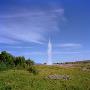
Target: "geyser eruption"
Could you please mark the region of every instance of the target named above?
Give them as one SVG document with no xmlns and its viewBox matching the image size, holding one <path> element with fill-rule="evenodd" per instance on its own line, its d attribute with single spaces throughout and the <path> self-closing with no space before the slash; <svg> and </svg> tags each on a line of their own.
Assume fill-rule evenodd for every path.
<svg viewBox="0 0 90 90">
<path fill-rule="evenodd" d="M 48 46 L 48 58 L 47 65 L 52 65 L 52 45 L 50 40 L 49 39 Z"/>
</svg>

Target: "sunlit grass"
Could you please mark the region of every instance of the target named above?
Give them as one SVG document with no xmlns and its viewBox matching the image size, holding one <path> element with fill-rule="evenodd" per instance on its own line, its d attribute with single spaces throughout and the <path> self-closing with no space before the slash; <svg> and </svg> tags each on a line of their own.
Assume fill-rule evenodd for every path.
<svg viewBox="0 0 90 90">
<path fill-rule="evenodd" d="M 39 74 L 38 75 L 34 75 L 25 70 L 12 70 L 4 71 L 0 72 L 0 90 L 90 90 L 90 72 L 88 71 L 83 71 L 79 66 L 77 67 L 72 67 L 74 68 L 67 67 L 53 66 L 37 65 L 39 66 L 34 66 L 39 70 Z M 64 75 L 68 75 L 72 78 L 69 80 L 57 80 L 45 79 L 46 76 L 51 75 L 55 75 L 53 74 Z"/>
</svg>

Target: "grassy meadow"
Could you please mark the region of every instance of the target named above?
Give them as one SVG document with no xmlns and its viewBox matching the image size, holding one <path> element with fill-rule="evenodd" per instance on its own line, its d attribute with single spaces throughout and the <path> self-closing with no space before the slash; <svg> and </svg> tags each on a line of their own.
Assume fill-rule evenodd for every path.
<svg viewBox="0 0 90 90">
<path fill-rule="evenodd" d="M 3 71 L 0 72 L 0 90 L 90 90 L 90 71 L 88 70 L 83 70 L 83 68 L 84 66 L 86 67 L 87 65 L 78 65 L 68 67 L 62 66 L 52 65 L 54 66 L 41 65 L 37 65 L 35 66 L 39 72 L 39 74 L 35 75 L 31 73 L 26 70 L 23 69 L 19 70 L 15 69 L 11 70 Z M 61 80 L 46 79 L 45 77 L 49 75 L 55 75 L 53 74 L 62 75 L 69 75 L 71 79 L 70 80 L 66 80 L 60 79 Z"/>
</svg>

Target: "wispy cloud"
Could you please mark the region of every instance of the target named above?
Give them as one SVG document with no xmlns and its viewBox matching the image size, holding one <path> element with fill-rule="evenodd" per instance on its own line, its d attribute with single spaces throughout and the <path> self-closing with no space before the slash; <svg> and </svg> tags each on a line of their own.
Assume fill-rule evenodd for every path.
<svg viewBox="0 0 90 90">
<path fill-rule="evenodd" d="M 72 48 L 78 48 L 82 47 L 82 44 L 74 43 L 65 43 L 63 44 L 57 44 L 56 47 L 62 47 L 69 48 L 67 47 Z"/>
<path fill-rule="evenodd" d="M 27 46 L 21 46 L 17 45 L 19 46 L 5 46 L 2 48 L 14 49 L 28 49 L 33 47 Z"/>
<path fill-rule="evenodd" d="M 20 18 L 25 17 L 29 17 L 27 16 L 31 17 L 29 16 L 36 16 L 34 15 L 39 16 L 43 16 L 47 17 L 45 16 L 50 17 L 57 17 L 59 14 L 59 16 L 63 16 L 64 14 L 64 9 L 62 8 L 58 8 L 56 9 L 42 10 L 37 9 L 35 10 L 25 10 L 22 12 L 12 12 L 14 13 L 10 12 L 11 13 L 7 14 L 2 15 L 1 13 L 0 18 L 2 19 L 13 18 L 22 17 Z"/>
<path fill-rule="evenodd" d="M 0 43 L 3 44 L 17 44 L 17 41 L 10 39 L 4 37 L 0 37 Z"/>
<path fill-rule="evenodd" d="M 46 39 L 46 36 L 47 34 L 52 32 L 57 31 L 59 30 L 58 23 L 58 18 L 62 20 L 64 16 L 64 9 L 60 8 L 57 9 L 55 9 L 45 10 L 47 11 L 43 10 L 39 10 L 37 9 L 33 11 L 32 10 L 28 11 L 27 10 L 23 12 L 17 13 L 18 12 L 14 12 L 14 14 L 10 12 L 10 14 L 2 15 L 0 15 L 1 22 L 0 23 L 0 28 L 1 26 L 0 32 L 3 32 L 1 33 L 0 34 L 0 41 L 2 38 L 3 35 L 3 43 L 8 43 L 6 42 L 10 43 L 8 42 L 12 43 L 17 41 L 18 43 L 18 40 L 20 44 L 20 41 L 28 42 L 32 42 L 42 44 L 42 41 L 43 43 Z M 8 36 L 8 40 L 7 38 Z M 2 43 L 1 41 L 0 43 Z"/>
<path fill-rule="evenodd" d="M 90 51 L 65 51 L 67 52 L 63 51 L 55 51 L 51 53 L 53 54 L 51 55 L 70 55 L 75 54 L 73 55 L 78 54 L 76 55 L 81 54 L 85 54 L 90 53 Z M 22 52 L 21 54 L 26 56 L 29 55 L 33 55 L 38 56 L 36 55 L 45 56 L 47 55 L 47 52 L 37 51 L 32 51 L 34 52 L 27 51 L 29 52 Z M 52 57 L 53 59 L 53 56 Z"/>
<path fill-rule="evenodd" d="M 56 51 L 58 52 L 54 52 L 52 53 L 56 55 L 57 54 L 61 55 L 59 54 L 78 54 L 82 52 L 76 51 L 65 51 L 67 52 L 63 51 L 60 52 Z"/>
</svg>

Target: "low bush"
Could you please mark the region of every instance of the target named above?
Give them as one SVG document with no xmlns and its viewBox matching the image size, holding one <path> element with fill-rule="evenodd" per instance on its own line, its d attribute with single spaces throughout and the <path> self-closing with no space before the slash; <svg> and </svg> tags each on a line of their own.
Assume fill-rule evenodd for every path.
<svg viewBox="0 0 90 90">
<path fill-rule="evenodd" d="M 35 75 L 39 73 L 39 72 L 34 66 L 30 66 L 27 70 L 28 71 L 31 73 L 33 73 Z"/>
<path fill-rule="evenodd" d="M 4 71 L 8 69 L 6 65 L 7 64 L 1 63 L 0 64 L 0 71 Z"/>
</svg>

